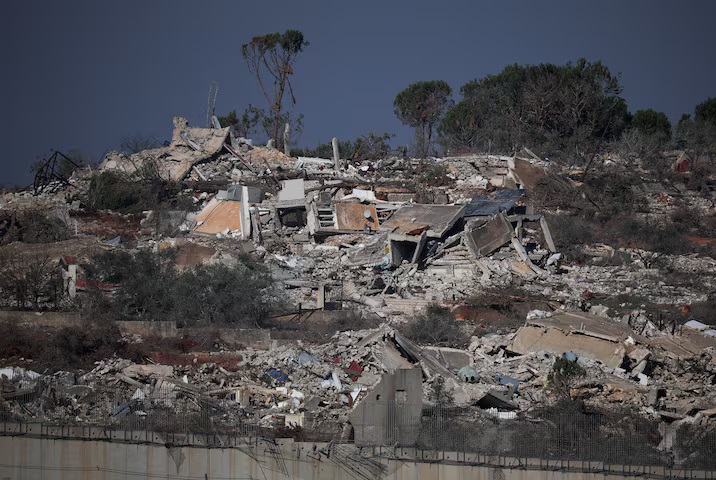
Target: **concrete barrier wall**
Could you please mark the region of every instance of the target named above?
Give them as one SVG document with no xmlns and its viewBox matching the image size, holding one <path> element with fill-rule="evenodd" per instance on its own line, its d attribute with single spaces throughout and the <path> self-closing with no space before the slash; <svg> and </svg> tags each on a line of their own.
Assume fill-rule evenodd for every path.
<svg viewBox="0 0 716 480">
<path fill-rule="evenodd" d="M 81 321 L 81 317 L 78 313 L 70 312 L 40 312 L 18 311 L 0 311 L 0 321 L 10 321 L 26 326 L 51 327 L 60 328 L 79 324 Z M 151 335 L 158 335 L 162 337 L 173 337 L 177 336 L 177 331 L 176 322 L 170 321 L 153 322 L 151 321 L 117 321 L 116 323 L 119 329 L 124 333 L 130 334 Z"/>
<path fill-rule="evenodd" d="M 52 327 L 63 327 L 76 324 L 81 320 L 78 314 L 70 312 L 42 312 L 20 311 L 0 311 L 0 321 L 11 321 L 23 325 L 47 326 Z"/>
<path fill-rule="evenodd" d="M 122 333 L 131 335 L 136 334 L 143 336 L 154 335 L 164 338 L 169 338 L 176 337 L 178 333 L 175 321 L 158 321 L 154 322 L 150 321 L 117 321 L 116 324 Z"/>
<path fill-rule="evenodd" d="M 189 338 L 196 337 L 200 338 L 208 334 L 216 334 L 223 344 L 235 347 L 241 345 L 248 347 L 263 349 L 269 349 L 271 345 L 271 339 L 270 330 L 266 329 L 251 329 L 229 328 L 221 328 L 205 327 L 203 328 L 184 328 L 179 330 L 179 334 L 183 335 Z"/>
<path fill-rule="evenodd" d="M 131 335 L 136 334 L 144 336 L 155 335 L 165 338 L 171 338 L 181 336 L 194 337 L 202 337 L 208 333 L 215 334 L 227 345 L 243 345 L 249 347 L 267 349 L 271 348 L 271 339 L 270 330 L 263 329 L 216 328 L 210 327 L 178 329 L 175 321 L 117 321 L 116 324 L 122 333 Z M 28 326 L 54 327 L 59 328 L 78 324 L 81 320 L 81 315 L 71 312 L 39 312 L 17 311 L 0 311 L 0 321 L 9 321 Z"/>
<path fill-rule="evenodd" d="M 548 462 L 539 460 L 481 457 L 445 452 L 425 452 L 386 448 L 357 450 L 351 445 L 332 445 L 283 441 L 273 448 L 267 443 L 248 441 L 240 448 L 170 447 L 159 444 L 139 444 L 110 441 L 58 439 L 21 436 L 2 436 L 0 440 L 0 480 L 63 480 L 86 479 L 109 480 L 137 478 L 226 479 L 372 479 L 416 480 L 425 479 L 527 480 L 622 480 L 642 478 L 681 478 L 700 479 L 713 478 L 713 472 L 687 471 L 642 467 L 628 467 L 609 468 L 597 464 L 589 471 L 589 462 L 576 462 L 583 467 L 581 471 L 563 462 Z M 486 465 L 491 460 L 499 465 Z"/>
</svg>

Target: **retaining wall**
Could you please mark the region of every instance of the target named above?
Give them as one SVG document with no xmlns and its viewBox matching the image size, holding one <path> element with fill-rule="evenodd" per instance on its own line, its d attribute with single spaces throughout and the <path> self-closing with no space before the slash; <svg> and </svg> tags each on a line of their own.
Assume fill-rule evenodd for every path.
<svg viewBox="0 0 716 480">
<path fill-rule="evenodd" d="M 713 479 L 715 472 L 674 470 L 662 467 L 627 466 L 609 466 L 596 462 L 573 462 L 503 457 L 490 457 L 462 453 L 425 451 L 408 448 L 373 447 L 359 449 L 353 445 L 311 443 L 280 439 L 275 443 L 267 440 L 226 437 L 183 436 L 182 446 L 172 446 L 171 437 L 149 432 L 117 432 L 88 427 L 71 429 L 31 424 L 6 426 L 4 433 L 0 430 L 0 479 L 27 480 L 62 480 L 87 479 L 110 480 L 137 478 L 198 479 L 378 479 L 410 480 L 433 479 L 521 480 L 628 480 L 640 478 Z"/>
</svg>

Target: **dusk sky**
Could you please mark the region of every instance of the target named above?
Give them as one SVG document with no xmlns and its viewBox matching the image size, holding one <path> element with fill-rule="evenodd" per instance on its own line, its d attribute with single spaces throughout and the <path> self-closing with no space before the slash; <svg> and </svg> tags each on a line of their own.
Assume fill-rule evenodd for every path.
<svg viewBox="0 0 716 480">
<path fill-rule="evenodd" d="M 458 99 L 460 86 L 472 79 L 500 72 L 506 64 L 562 63 L 582 57 L 602 61 L 614 72 L 620 72 L 629 110 L 652 108 L 665 112 L 675 122 L 682 113 L 692 113 L 695 105 L 716 94 L 716 1 L 493 1 L 489 2 L 381 1 L 342 2 L 136 1 L 24 1 L 5 2 L 2 23 L 2 140 L 0 184 L 30 184 L 29 164 L 55 150 L 81 150 L 97 162 L 107 150 L 116 149 L 123 136 L 141 134 L 169 140 L 174 116 L 186 116 L 192 125 L 204 127 L 209 84 L 219 82 L 217 113 L 243 109 L 249 104 L 265 107 L 265 100 L 240 55 L 241 45 L 257 35 L 289 29 L 300 29 L 311 44 L 295 63 L 293 83 L 297 100 L 296 111 L 305 114 L 305 129 L 298 145 L 310 147 L 333 138 L 352 139 L 371 130 L 395 133 L 394 145 L 410 143 L 413 133 L 394 116 L 392 102 L 398 91 L 419 80 L 443 79 L 452 86 Z"/>
</svg>

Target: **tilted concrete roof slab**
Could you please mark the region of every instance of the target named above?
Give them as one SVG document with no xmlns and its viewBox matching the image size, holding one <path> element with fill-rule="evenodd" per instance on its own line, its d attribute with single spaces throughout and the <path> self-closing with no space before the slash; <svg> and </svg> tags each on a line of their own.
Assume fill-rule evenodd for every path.
<svg viewBox="0 0 716 480">
<path fill-rule="evenodd" d="M 426 236 L 430 238 L 441 238 L 463 217 L 464 206 L 415 204 L 405 206 L 396 211 L 393 215 L 380 226 L 380 231 L 387 231 L 392 239 L 418 242 L 421 232 L 426 231 Z"/>
<path fill-rule="evenodd" d="M 232 231 L 241 229 L 241 202 L 230 201 L 211 199 L 197 217 L 197 222 L 203 222 L 195 228 L 194 232 L 214 235 L 223 232 L 227 229 Z"/>
<path fill-rule="evenodd" d="M 609 321 L 604 318 L 578 312 L 565 312 L 556 314 L 548 318 L 531 320 L 519 329 L 509 348 L 513 352 L 520 354 L 525 354 L 542 350 L 548 351 L 558 355 L 571 351 L 581 356 L 601 361 L 605 365 L 612 368 L 620 366 L 626 352 L 624 341 L 632 332 L 628 326 Z"/>
<path fill-rule="evenodd" d="M 473 255 L 477 258 L 488 255 L 504 245 L 509 243 L 515 234 L 513 227 L 504 214 L 500 213 L 483 225 L 477 228 L 473 228 L 467 231 L 464 238 L 469 249 Z"/>
</svg>

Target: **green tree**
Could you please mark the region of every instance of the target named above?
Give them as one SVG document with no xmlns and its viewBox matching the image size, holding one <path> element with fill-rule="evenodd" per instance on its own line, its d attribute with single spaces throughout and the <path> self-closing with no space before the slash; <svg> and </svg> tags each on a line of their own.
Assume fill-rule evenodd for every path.
<svg viewBox="0 0 716 480">
<path fill-rule="evenodd" d="M 250 138 L 252 134 L 255 130 L 262 116 L 263 111 L 251 105 L 249 105 L 239 118 L 235 110 L 231 110 L 226 116 L 219 116 L 218 119 L 222 127 L 231 127 L 238 136 L 246 138 Z"/>
<path fill-rule="evenodd" d="M 304 38 L 303 33 L 297 30 L 288 30 L 282 34 L 278 32 L 255 37 L 249 43 L 242 45 L 242 55 L 248 66 L 250 72 L 257 78 L 263 94 L 268 102 L 271 115 L 271 137 L 278 147 L 280 141 L 279 134 L 285 119 L 282 115 L 284 111 L 284 95 L 288 93 L 294 106 L 296 101 L 291 84 L 290 79 L 294 72 L 293 67 L 298 55 L 310 44 Z M 273 85 L 273 92 L 267 85 L 267 81 L 271 81 Z"/>
<path fill-rule="evenodd" d="M 49 302 L 57 306 L 61 289 L 61 282 L 57 268 L 56 260 L 45 252 L 31 253 L 14 253 L 0 252 L 0 296 L 4 299 L 12 299 L 16 309 L 23 310 L 29 308 L 36 310 L 40 308 L 41 304 Z"/>
<path fill-rule="evenodd" d="M 231 324 L 252 327 L 259 326 L 273 310 L 279 300 L 270 272 L 263 265 L 257 264 L 244 257 L 236 258 L 233 265 L 202 265 L 179 271 L 175 263 L 175 251 L 170 249 L 156 253 L 145 249 L 133 254 L 120 250 L 106 252 L 95 257 L 92 265 L 87 267 L 89 279 L 118 285 L 109 306 L 104 303 L 105 314 L 114 312 L 122 317 L 150 320 L 163 320 L 176 319 L 183 325 Z"/>
<path fill-rule="evenodd" d="M 646 135 L 655 137 L 663 142 L 668 141 L 671 137 L 671 125 L 669 120 L 665 113 L 656 111 L 651 108 L 646 110 L 640 110 L 636 111 L 631 120 L 631 126 L 641 133 Z"/>
<path fill-rule="evenodd" d="M 711 174 L 713 169 L 711 159 L 716 152 L 716 98 L 710 98 L 695 106 L 695 117 L 684 113 L 677 125 L 675 135 L 675 143 L 678 148 L 686 149 L 691 161 L 691 171 L 700 173 L 696 176 L 701 179 Z"/>
<path fill-rule="evenodd" d="M 575 156 L 585 159 L 591 158 L 601 142 L 619 137 L 626 126 L 627 114 L 626 102 L 619 96 L 622 90 L 618 75 L 614 75 L 600 62 L 591 62 L 581 59 L 564 65 L 545 64 L 524 66 L 515 64 L 505 67 L 502 72 L 471 81 L 461 87 L 462 100 L 449 110 L 440 126 L 441 143 L 446 146 L 512 153 L 526 146 L 539 153 L 553 157 L 568 156 L 571 162 Z"/>
<path fill-rule="evenodd" d="M 478 129 L 481 128 L 481 120 L 477 111 L 466 100 L 458 102 L 454 107 L 448 109 L 437 130 L 439 135 L 438 142 L 445 148 L 449 150 L 464 151 L 473 151 L 479 144 L 479 138 Z"/>
<path fill-rule="evenodd" d="M 183 322 L 188 325 L 225 324 L 236 324 L 251 327 L 259 327 L 272 311 L 272 290 L 274 285 L 268 270 L 261 265 L 243 259 L 232 266 L 218 264 L 205 266 L 198 266 L 193 269 L 183 271 L 177 278 L 175 296 L 175 304 Z"/>
<path fill-rule="evenodd" d="M 698 123 L 699 121 L 716 125 L 716 98 L 709 98 L 703 102 L 699 104 L 695 107 L 695 119 Z"/>
<path fill-rule="evenodd" d="M 393 103 L 395 114 L 402 123 L 411 127 L 415 128 L 418 152 L 423 156 L 427 155 L 432 145 L 433 132 L 440 119 L 450 105 L 452 92 L 451 87 L 445 82 L 441 80 L 423 81 L 412 84 L 396 96 Z"/>
<path fill-rule="evenodd" d="M 352 141 L 350 140 L 338 141 L 339 154 L 341 158 L 357 161 L 374 161 L 386 157 L 391 150 L 389 140 L 395 135 L 387 133 L 378 135 L 373 131 Z M 302 149 L 291 149 L 291 156 L 303 156 L 325 158 L 329 159 L 333 157 L 332 143 L 322 143 L 312 149 L 308 148 Z"/>
<path fill-rule="evenodd" d="M 95 280 L 118 285 L 113 301 L 116 310 L 120 315 L 128 317 L 137 317 L 144 320 L 166 320 L 173 319 L 174 307 L 176 298 L 173 292 L 176 279 L 176 271 L 174 265 L 174 250 L 166 250 L 158 254 L 148 250 L 140 250 L 134 255 L 124 251 L 110 251 L 99 255 L 94 259 L 95 267 L 90 273 L 90 277 Z"/>
</svg>

